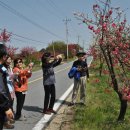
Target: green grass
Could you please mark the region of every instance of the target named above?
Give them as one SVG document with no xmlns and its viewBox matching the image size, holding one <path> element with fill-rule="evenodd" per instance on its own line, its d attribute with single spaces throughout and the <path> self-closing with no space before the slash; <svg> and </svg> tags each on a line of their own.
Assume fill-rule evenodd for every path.
<svg viewBox="0 0 130 130">
<path fill-rule="evenodd" d="M 107 81 L 107 76 L 98 77 L 99 72 L 97 70 L 93 70 L 93 69 L 89 71 L 94 75 L 92 76 L 90 76 L 90 81 L 87 85 L 87 97 L 86 102 L 87 106 L 86 107 L 76 106 L 74 109 L 75 112 L 74 119 L 73 129 L 76 130 L 130 130 L 130 109 L 129 111 L 130 106 L 128 106 L 127 111 L 125 117 L 125 121 L 122 123 L 117 122 L 117 120 L 119 113 L 120 107 L 120 103 L 117 95 L 113 90 L 113 89 L 108 86 Z M 97 78 L 101 81 L 98 83 L 94 83 L 95 79 L 97 79 Z M 106 90 L 108 91 L 105 91 Z"/>
</svg>

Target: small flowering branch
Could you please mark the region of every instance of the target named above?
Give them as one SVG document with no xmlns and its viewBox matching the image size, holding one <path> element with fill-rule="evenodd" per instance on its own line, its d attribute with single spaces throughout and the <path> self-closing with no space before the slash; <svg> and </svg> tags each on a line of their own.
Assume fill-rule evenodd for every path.
<svg viewBox="0 0 130 130">
<path fill-rule="evenodd" d="M 0 36 L 0 42 L 3 44 L 8 43 L 6 42 L 10 41 L 11 33 L 8 33 L 5 28 L 1 33 Z"/>
</svg>

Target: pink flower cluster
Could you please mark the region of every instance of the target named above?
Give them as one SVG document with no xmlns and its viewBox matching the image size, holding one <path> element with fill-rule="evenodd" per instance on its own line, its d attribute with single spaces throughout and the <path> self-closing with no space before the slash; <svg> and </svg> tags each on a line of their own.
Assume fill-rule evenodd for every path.
<svg viewBox="0 0 130 130">
<path fill-rule="evenodd" d="M 10 39 L 11 34 L 7 33 L 5 28 L 2 33 L 1 31 L 0 38 L 0 42 L 1 42 L 5 43 L 9 41 Z"/>
<path fill-rule="evenodd" d="M 123 87 L 122 90 L 122 96 L 123 94 L 122 98 L 125 100 L 130 101 L 130 86 L 128 87 Z"/>
</svg>

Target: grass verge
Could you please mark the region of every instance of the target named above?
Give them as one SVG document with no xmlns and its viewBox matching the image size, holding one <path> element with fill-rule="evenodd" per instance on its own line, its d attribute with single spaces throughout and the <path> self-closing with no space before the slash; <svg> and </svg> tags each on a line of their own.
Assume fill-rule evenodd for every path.
<svg viewBox="0 0 130 130">
<path fill-rule="evenodd" d="M 117 122 L 117 120 L 119 113 L 120 107 L 120 103 L 117 95 L 112 88 L 109 87 L 108 82 L 108 77 L 105 75 L 101 76 L 103 77 L 98 76 L 99 74 L 98 70 L 93 68 L 90 68 L 91 75 L 90 77 L 90 81 L 87 85 L 87 97 L 86 102 L 87 106 L 83 107 L 79 106 L 75 106 L 74 109 L 75 112 L 74 117 L 73 129 L 76 130 L 130 130 L 130 109 L 129 111 L 130 106 L 128 102 L 128 106 L 124 122 Z"/>
</svg>

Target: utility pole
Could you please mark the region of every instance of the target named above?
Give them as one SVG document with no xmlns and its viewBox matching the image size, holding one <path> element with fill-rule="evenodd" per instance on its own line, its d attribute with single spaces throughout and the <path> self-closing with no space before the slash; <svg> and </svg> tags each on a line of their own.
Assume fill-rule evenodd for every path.
<svg viewBox="0 0 130 130">
<path fill-rule="evenodd" d="M 79 47 L 78 51 L 80 51 L 80 47 L 79 43 L 80 35 L 76 36 L 78 37 L 78 39 L 77 43 Z"/>
<path fill-rule="evenodd" d="M 71 19 L 67 19 L 67 16 L 66 19 L 62 20 L 65 22 L 66 32 L 66 39 L 67 49 L 66 47 L 67 51 L 67 61 L 68 59 L 68 33 L 69 35 L 68 30 L 68 22 L 72 20 Z"/>
<path fill-rule="evenodd" d="M 84 51 L 84 39 L 83 41 L 83 53 Z"/>
<path fill-rule="evenodd" d="M 55 57 L 55 49 L 53 41 L 52 40 L 53 51 L 54 59 Z"/>
</svg>

